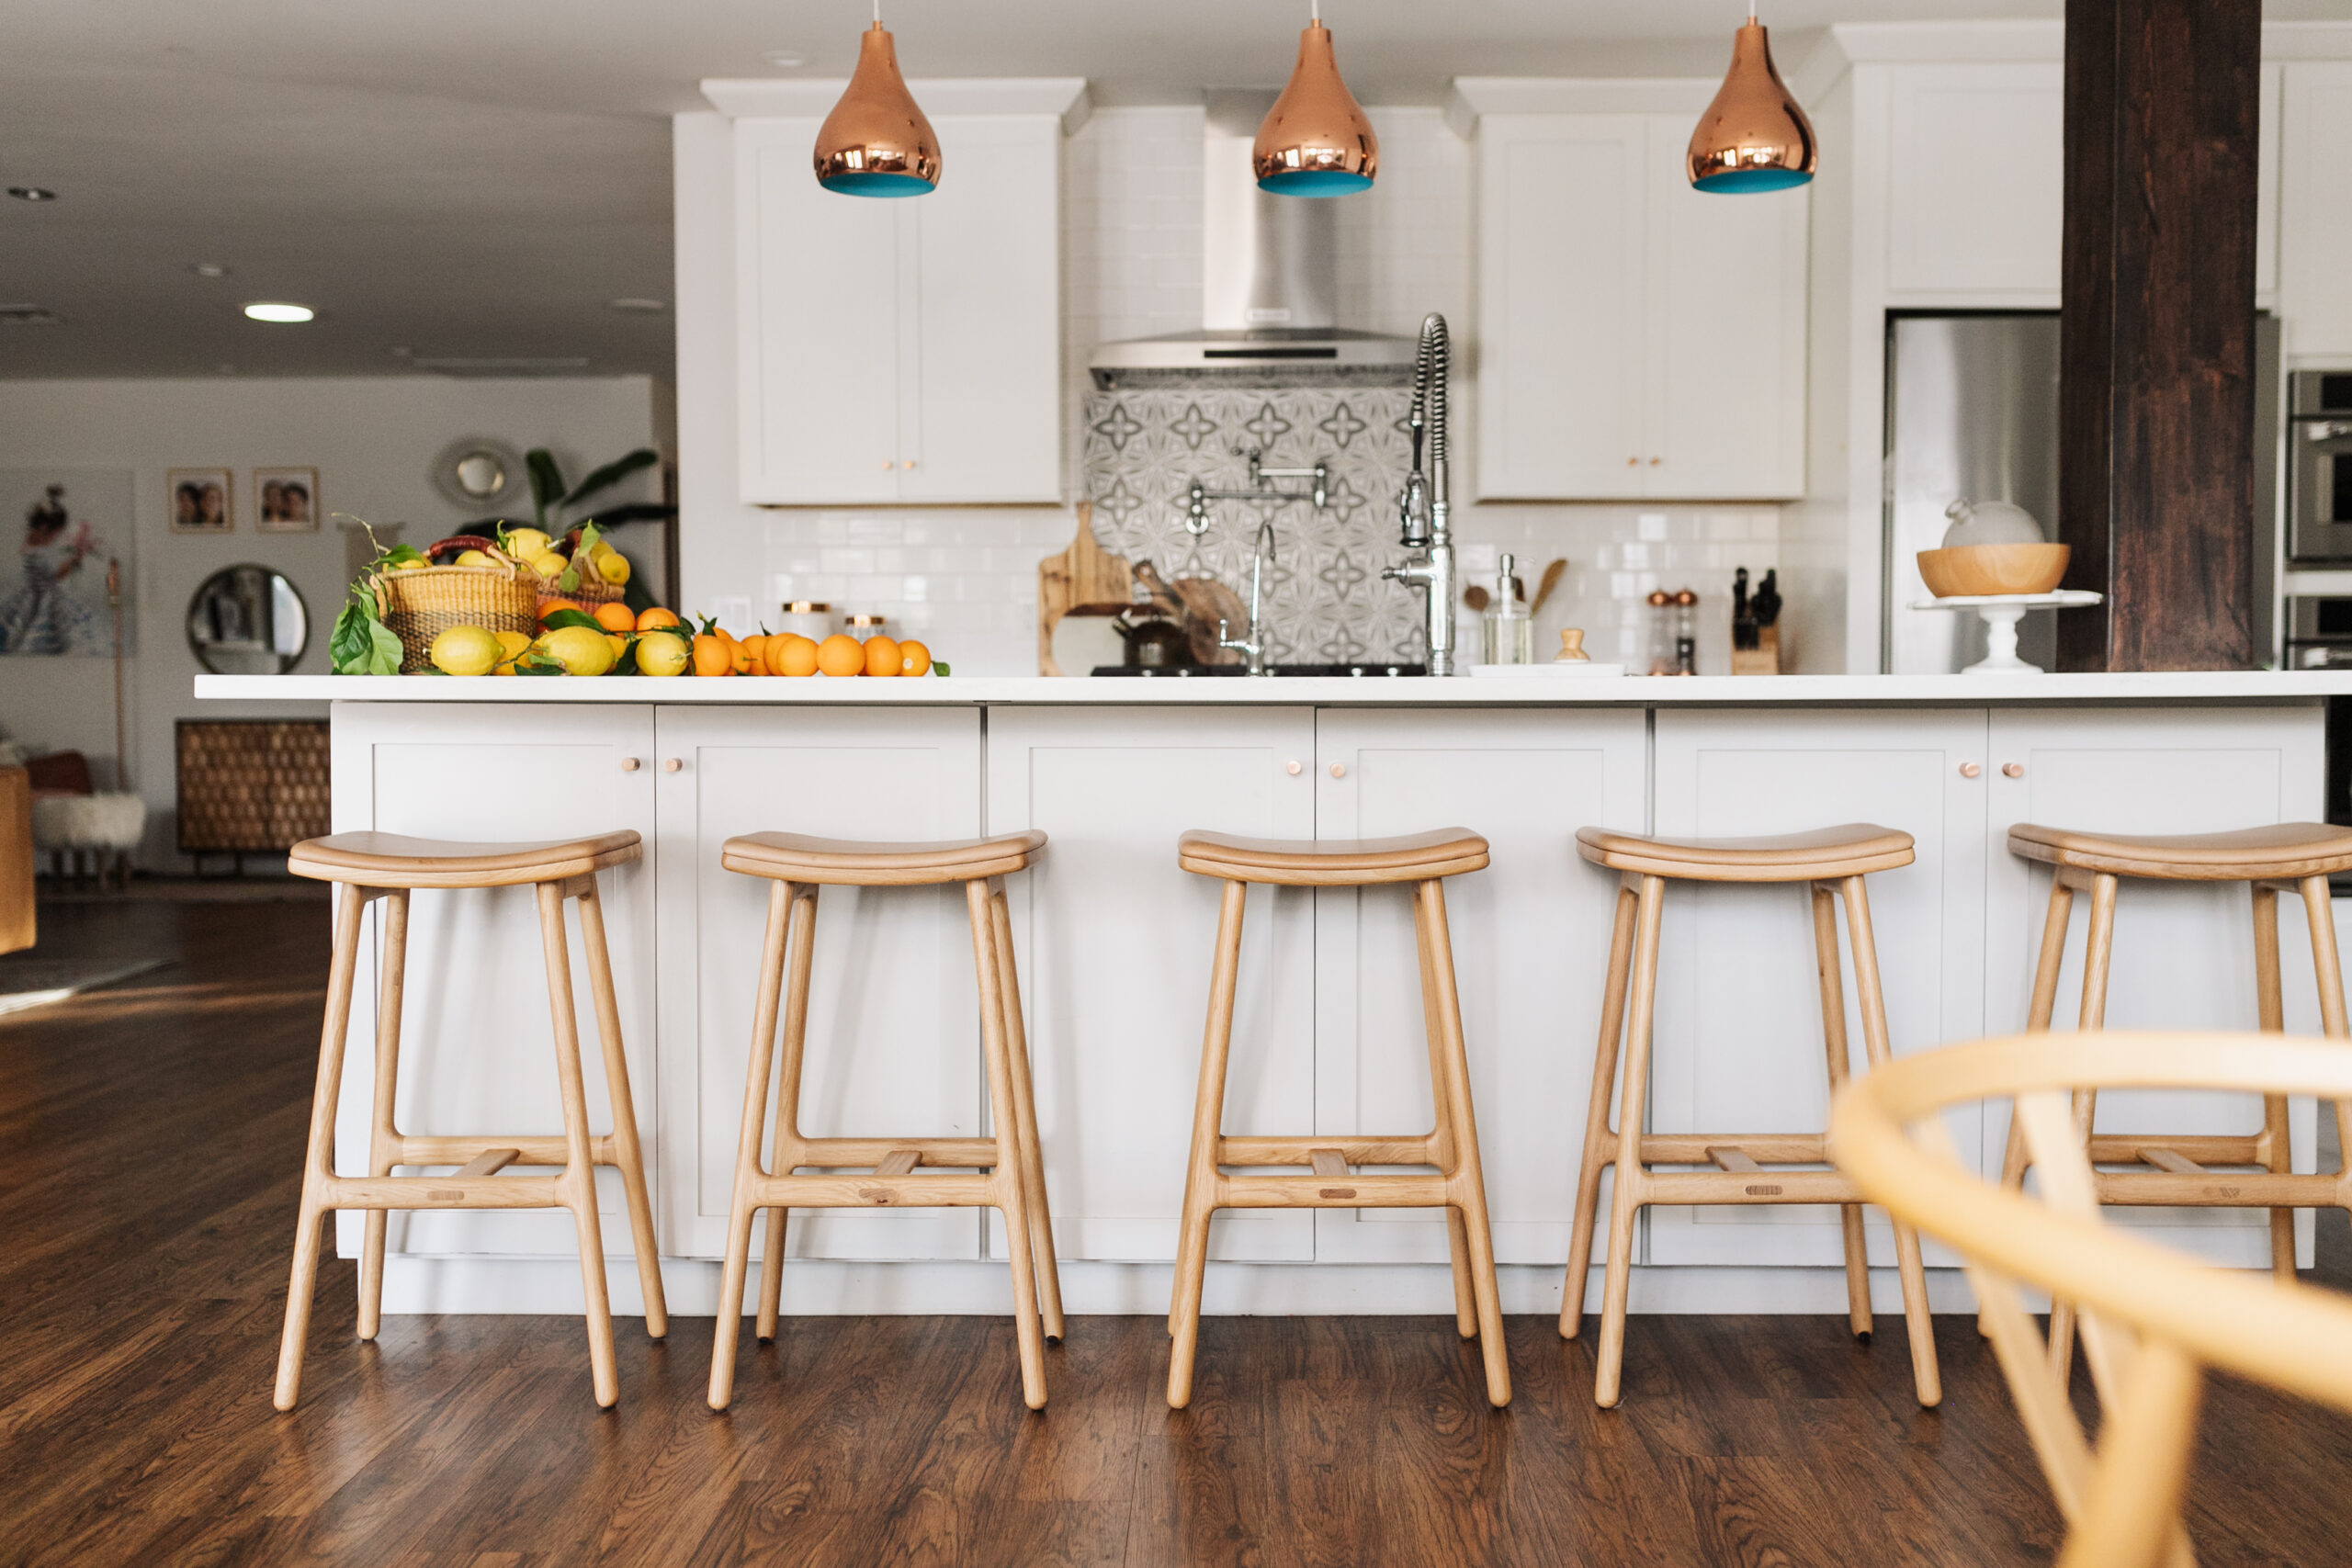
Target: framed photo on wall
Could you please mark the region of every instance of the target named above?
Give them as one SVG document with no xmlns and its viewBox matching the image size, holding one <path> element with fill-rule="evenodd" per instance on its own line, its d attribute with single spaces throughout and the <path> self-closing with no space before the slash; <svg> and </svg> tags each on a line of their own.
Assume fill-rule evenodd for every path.
<svg viewBox="0 0 2352 1568">
<path fill-rule="evenodd" d="M 317 532 L 321 512 L 317 469 L 313 468 L 255 468 L 253 472 L 253 492 L 256 499 L 258 530 L 271 532 Z"/>
<path fill-rule="evenodd" d="M 228 468 L 167 470 L 167 495 L 171 531 L 179 534 L 226 534 L 233 531 L 232 479 Z"/>
</svg>

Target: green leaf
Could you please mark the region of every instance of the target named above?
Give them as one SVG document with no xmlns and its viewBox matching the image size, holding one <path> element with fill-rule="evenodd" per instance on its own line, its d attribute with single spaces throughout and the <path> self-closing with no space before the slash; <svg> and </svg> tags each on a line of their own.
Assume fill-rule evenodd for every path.
<svg viewBox="0 0 2352 1568">
<path fill-rule="evenodd" d="M 580 536 L 574 547 L 573 559 L 577 561 L 585 559 L 602 540 L 601 531 L 593 519 L 580 525 Z"/>
<path fill-rule="evenodd" d="M 568 506 L 614 484 L 632 474 L 659 462 L 659 453 L 651 448 L 639 448 L 593 471 L 562 499 L 562 503 Z"/>
<path fill-rule="evenodd" d="M 552 455 L 546 447 L 536 447 L 526 453 L 526 461 L 539 526 L 544 530 L 548 512 L 560 503 L 565 492 L 565 485 L 560 470 Z"/>
<path fill-rule="evenodd" d="M 377 564 L 385 567 L 404 566 L 413 562 L 424 562 L 428 559 L 424 554 L 413 547 L 403 544 L 393 547 L 385 552 Z"/>
<path fill-rule="evenodd" d="M 374 615 L 372 604 L 356 597 L 339 615 L 330 639 L 331 668 L 334 673 L 349 675 L 398 675 L 402 653 L 400 641 Z"/>
<path fill-rule="evenodd" d="M 934 660 L 931 668 L 931 673 L 935 676 L 944 677 L 949 676 L 952 672 L 950 668 L 946 662 Z"/>
<path fill-rule="evenodd" d="M 559 609 L 547 615 L 542 623 L 544 628 L 549 630 L 576 626 L 583 626 L 602 632 L 607 630 L 590 615 L 575 609 Z"/>
</svg>

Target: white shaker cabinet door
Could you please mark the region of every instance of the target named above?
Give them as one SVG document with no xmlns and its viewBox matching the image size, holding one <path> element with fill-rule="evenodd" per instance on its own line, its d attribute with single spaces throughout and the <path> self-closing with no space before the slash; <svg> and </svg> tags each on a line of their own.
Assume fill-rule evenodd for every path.
<svg viewBox="0 0 2352 1568">
<path fill-rule="evenodd" d="M 2081 711 L 1993 710 L 1990 728 L 1986 1033 L 2023 1030 L 2051 884 L 2048 869 L 2009 853 L 2006 835 L 2020 822 L 2120 833 L 2195 833 L 2323 818 L 2323 728 L 2304 707 Z M 2165 883 L 2124 879 L 2119 888 L 2104 1023 L 2109 1029 L 2252 1031 L 2258 1026 L 2250 896 L 2245 883 Z M 2139 1090 L 2101 1095 L 2097 1122 L 2101 1130 L 2251 1134 L 2261 1125 L 2257 1098 Z M 2266 1213 L 2258 1210 L 2109 1208 L 2106 1216 L 2218 1261 L 2254 1267 L 2268 1262 Z M 2284 1025 L 2290 1033 L 2320 1032 L 2308 931 L 2300 898 L 2278 899 Z M 2052 1028 L 2077 1026 L 2089 897 L 2076 895 Z M 2296 1100 L 2291 1117 L 2296 1168 L 2314 1168 L 2311 1102 Z M 2007 1105 L 1988 1104 L 1983 1145 L 1988 1168 L 1996 1169 L 2007 1131 Z M 2298 1221 L 2302 1247 L 2310 1247 L 2309 1213 Z"/>
<path fill-rule="evenodd" d="M 2277 309 L 2282 320 L 2283 350 L 2288 355 L 2352 355 L 2352 299 L 2344 286 L 2344 258 L 2352 249 L 2352 191 L 2347 191 L 2341 164 L 2344 147 L 2352 143 L 2352 62 L 2298 61 L 2284 65 L 2280 141 Z"/>
<path fill-rule="evenodd" d="M 663 1195 L 656 1151 L 654 865 L 650 712 L 640 706 L 337 703 L 333 709 L 334 828 L 463 841 L 544 841 L 629 829 L 644 835 L 647 858 L 598 876 L 632 1090 L 658 1206 Z M 563 1133 L 535 889 L 524 887 L 413 892 L 405 975 L 397 1123 L 407 1134 Z M 564 1211 L 393 1212 L 387 1244 L 393 1254 L 577 1256 L 574 1224 Z M 337 1121 L 338 1170 L 353 1176 L 367 1173 L 382 904 L 368 906 Z M 567 945 L 592 1133 L 610 1132 L 609 1101 L 576 905 L 566 904 Z M 617 1172 L 597 1170 L 606 1256 L 627 1260 L 631 1244 Z M 364 1216 L 338 1213 L 337 1240 L 345 1256 L 356 1251 Z"/>
<path fill-rule="evenodd" d="M 899 495 L 901 360 L 912 350 L 904 296 L 913 278 L 912 234 L 896 200 L 856 200 L 822 190 L 813 176 L 811 152 L 820 121 L 812 119 L 744 119 L 737 122 L 737 324 L 740 499 L 751 503 L 893 502 Z"/>
<path fill-rule="evenodd" d="M 1163 1261 L 1174 1257 L 1223 884 L 1179 870 L 1176 841 L 1190 828 L 1293 840 L 1315 835 L 1314 716 L 1309 708 L 1012 708 L 991 709 L 988 739 L 989 832 L 1043 829 L 1050 840 L 1036 868 L 1010 883 L 1049 1196 L 1062 1257 Z M 1224 1123 L 1228 1134 L 1290 1134 L 1312 1128 L 1315 1116 L 1313 900 L 1309 890 L 1257 886 L 1248 894 Z M 1220 1213 L 1212 1228 L 1213 1258 L 1305 1261 L 1314 1255 L 1313 1214 L 1263 1210 Z"/>
<path fill-rule="evenodd" d="M 1906 831 L 1916 840 L 1916 863 L 1868 877 L 1867 890 L 1894 1053 L 1898 1055 L 1975 1036 L 1982 1031 L 1985 789 L 1984 711 L 1962 709 L 1867 713 L 1660 710 L 1656 718 L 1655 827 L 1661 835 L 1713 838 L 1793 832 L 1861 821 Z M 1829 1095 L 1810 900 L 1805 886 L 1670 883 L 1664 910 L 1650 1124 L 1658 1133 L 1815 1132 L 1826 1127 Z M 1842 1256 L 1838 1210 L 1828 1206 L 1667 1207 L 1651 1211 L 1649 1263 L 1838 1265 Z M 1838 919 L 1849 1066 L 1859 1074 L 1867 1066 L 1843 910 Z M 1947 1116 L 1962 1148 L 1979 1146 L 1981 1112 L 1973 1105 Z M 1867 1221 L 1872 1263 L 1893 1264 L 1891 1235 L 1878 1210 Z M 1956 1261 L 1929 1244 L 1929 1262 Z"/>
<path fill-rule="evenodd" d="M 1888 164 L 1895 174 L 1885 194 L 1888 244 L 1886 283 L 1891 300 L 1916 305 L 2054 306 L 2060 288 L 2063 166 L 2063 67 L 2051 62 L 2013 62 L 1906 65 L 1893 69 Z"/>
<path fill-rule="evenodd" d="M 979 829 L 980 716 L 968 709 L 663 706 L 657 711 L 662 900 L 663 1185 L 658 1201 L 671 1248 L 688 1257 L 718 1257 L 723 1251 L 771 882 L 720 866 L 726 839 L 762 829 L 898 842 L 976 837 Z M 963 887 L 824 888 L 820 895 L 800 1115 L 801 1130 L 813 1135 L 981 1135 L 986 1130 L 973 954 Z M 966 1259 L 978 1256 L 978 1219 L 973 1210 L 794 1211 L 786 1242 L 791 1257 Z"/>
<path fill-rule="evenodd" d="M 1634 497 L 1645 493 L 1645 442 L 1642 391 L 1645 298 L 1645 186 L 1650 175 L 1645 118 L 1638 115 L 1488 115 L 1478 125 L 1480 183 L 1477 492 L 1483 499 Z"/>
<path fill-rule="evenodd" d="M 1447 909 L 1487 1198 L 1500 1262 L 1563 1263 L 1613 911 L 1616 879 L 1577 857 L 1573 834 L 1588 824 L 1639 832 L 1645 824 L 1647 719 L 1641 711 L 1321 711 L 1317 719 L 1317 838 L 1388 837 L 1441 828 L 1469 828 L 1489 840 L 1490 867 L 1446 881 Z M 1316 916 L 1317 1134 L 1423 1134 L 1433 1119 L 1409 886 L 1320 891 Z M 1442 1210 L 1331 1211 L 1317 1213 L 1317 1261 L 1446 1261 Z"/>
</svg>

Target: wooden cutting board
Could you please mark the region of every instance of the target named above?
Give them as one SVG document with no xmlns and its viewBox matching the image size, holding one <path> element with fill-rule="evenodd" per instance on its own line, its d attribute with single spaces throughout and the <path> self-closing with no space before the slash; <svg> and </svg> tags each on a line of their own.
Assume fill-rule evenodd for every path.
<svg viewBox="0 0 2352 1568">
<path fill-rule="evenodd" d="M 1126 559 L 1101 549 L 1091 531 L 1091 503 L 1080 501 L 1077 506 L 1077 529 L 1071 545 L 1063 553 L 1042 559 L 1038 569 L 1038 654 L 1040 673 L 1048 676 L 1088 672 L 1061 671 L 1053 658 L 1051 649 L 1053 627 L 1073 608 L 1081 604 L 1125 604 L 1132 599 L 1134 574 Z"/>
</svg>

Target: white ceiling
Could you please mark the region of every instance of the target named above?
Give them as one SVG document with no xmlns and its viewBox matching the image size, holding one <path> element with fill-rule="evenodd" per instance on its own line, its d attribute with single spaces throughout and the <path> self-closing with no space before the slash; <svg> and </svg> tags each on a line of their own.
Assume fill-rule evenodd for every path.
<svg viewBox="0 0 2352 1568">
<path fill-rule="evenodd" d="M 613 298 L 670 296 L 668 113 L 701 105 L 695 85 L 705 76 L 844 75 L 868 12 L 857 0 L 12 0 L 0 9 L 0 184 L 52 186 L 62 199 L 40 206 L 0 197 L 0 303 L 38 302 L 64 318 L 57 325 L 0 325 L 0 376 L 389 373 L 413 356 L 587 358 L 589 372 L 668 372 L 670 321 L 611 311 Z M 1306 6 L 1251 0 L 889 0 L 884 9 L 909 75 L 1083 75 L 1102 103 L 1187 101 L 1204 85 L 1279 85 Z M 1733 0 L 1326 0 L 1344 73 L 1367 103 L 1435 102 L 1455 74 L 1710 75 L 1721 70 L 1745 6 Z M 1831 21 L 2058 16 L 2063 0 L 1762 0 L 1785 61 Z M 322 312 L 307 327 L 266 327 L 243 320 L 238 307 L 251 299 L 294 299 Z M 2269 17 L 2352 16 L 2352 0 L 2272 0 Z M 776 49 L 804 53 L 805 66 L 781 72 L 762 58 Z M 187 270 L 198 261 L 228 265 L 234 276 L 206 281 Z"/>
</svg>

